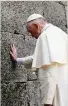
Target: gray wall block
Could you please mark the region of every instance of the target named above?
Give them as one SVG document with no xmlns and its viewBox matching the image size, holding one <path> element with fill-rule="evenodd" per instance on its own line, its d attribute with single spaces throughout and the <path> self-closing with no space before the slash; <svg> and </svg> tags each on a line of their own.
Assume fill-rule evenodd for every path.
<svg viewBox="0 0 68 106">
<path fill-rule="evenodd" d="M 52 23 L 57 26 L 64 30 L 64 31 L 68 31 L 66 29 L 67 22 L 66 15 L 66 11 L 64 6 L 59 4 L 60 3 L 57 3 L 53 1 L 54 2 L 45 2 L 44 5 L 44 15 L 48 21 L 48 22 Z M 61 25 L 61 23 L 62 23 L 62 24 Z"/>
<path fill-rule="evenodd" d="M 1 95 L 2 99 L 1 102 L 2 106 L 27 106 L 28 94 L 27 96 L 26 87 L 26 83 L 22 83 L 16 82 L 18 83 L 10 82 L 12 83 L 5 82 L 7 83 L 3 83 L 1 86 L 2 90 L 1 92 L 2 96 Z"/>
<path fill-rule="evenodd" d="M 1 71 L 2 77 L 2 81 L 13 81 L 11 80 L 15 81 L 13 80 L 18 81 L 27 81 L 27 71 L 25 67 L 23 66 L 25 65 L 17 64 L 16 63 L 16 67 L 14 67 L 11 61 L 10 54 L 9 55 L 10 51 L 10 45 L 13 44 L 15 45 L 17 50 L 18 56 L 19 57 L 23 57 L 28 55 L 33 54 L 35 46 L 35 42 L 32 42 L 34 41 L 30 39 L 30 40 L 26 38 L 27 39 L 23 40 L 23 36 L 21 35 L 17 36 L 19 35 L 12 34 L 8 32 L 2 32 L 2 37 L 1 41 L 2 39 L 1 43 L 2 41 L 1 46 L 1 55 L 2 55 L 1 59 L 2 73 Z M 28 64 L 26 64 L 26 67 L 30 65 Z M 29 68 L 30 70 L 31 66 L 31 64 Z"/>
<path fill-rule="evenodd" d="M 26 2 L 22 1 L 15 1 L 11 2 L 7 1 L 5 1 L 1 3 L 2 7 L 2 12 L 1 10 L 2 16 L 2 21 L 1 19 L 2 26 L 2 30 L 11 32 L 13 33 L 24 34 L 24 31 L 26 34 L 25 29 L 25 24 L 27 17 L 31 14 L 35 12 L 36 13 L 41 13 L 39 14 L 44 15 L 45 18 L 50 22 L 55 23 L 53 24 L 57 25 L 64 30 L 65 30 L 66 20 L 65 14 L 64 5 L 61 5 L 61 4 L 54 1 L 52 2 L 48 1 L 44 2 L 46 1 L 24 1 Z M 67 2 L 62 2 L 65 3 Z M 62 25 L 61 23 L 62 21 Z"/>
</svg>

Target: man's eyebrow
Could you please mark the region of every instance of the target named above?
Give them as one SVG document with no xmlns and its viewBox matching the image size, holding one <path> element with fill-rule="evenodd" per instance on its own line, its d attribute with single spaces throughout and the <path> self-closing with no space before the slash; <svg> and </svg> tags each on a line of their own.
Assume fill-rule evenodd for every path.
<svg viewBox="0 0 68 106">
<path fill-rule="evenodd" d="M 27 28 L 27 30 L 31 31 L 31 29 L 30 28 L 26 26 Z"/>
<path fill-rule="evenodd" d="M 30 29 L 26 29 L 30 32 L 32 30 Z"/>
</svg>

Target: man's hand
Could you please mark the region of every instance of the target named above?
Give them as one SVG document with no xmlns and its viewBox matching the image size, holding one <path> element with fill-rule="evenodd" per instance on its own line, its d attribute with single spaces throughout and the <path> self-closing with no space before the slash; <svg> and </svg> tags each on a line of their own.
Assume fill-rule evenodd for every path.
<svg viewBox="0 0 68 106">
<path fill-rule="evenodd" d="M 10 50 L 10 55 L 13 61 L 17 61 L 17 52 L 15 46 L 13 45 L 15 44 L 11 45 Z"/>
</svg>

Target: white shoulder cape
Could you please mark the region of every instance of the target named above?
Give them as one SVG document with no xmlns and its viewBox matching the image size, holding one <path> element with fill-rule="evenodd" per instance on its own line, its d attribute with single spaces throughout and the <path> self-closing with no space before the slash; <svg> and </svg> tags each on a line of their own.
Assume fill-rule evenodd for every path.
<svg viewBox="0 0 68 106">
<path fill-rule="evenodd" d="M 67 55 L 68 51 L 67 47 L 68 39 L 68 35 L 63 31 L 59 28 L 49 23 L 49 24 L 46 25 L 43 29 L 41 34 L 37 40 L 36 46 L 33 59 L 32 68 L 39 68 L 45 65 L 48 65 L 54 62 L 57 62 L 61 64 L 66 64 L 68 60 L 68 56 Z"/>
</svg>

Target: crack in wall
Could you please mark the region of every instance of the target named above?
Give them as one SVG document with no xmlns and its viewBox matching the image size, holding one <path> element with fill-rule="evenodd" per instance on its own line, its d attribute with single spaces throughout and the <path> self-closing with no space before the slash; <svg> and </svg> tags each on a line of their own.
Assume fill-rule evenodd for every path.
<svg viewBox="0 0 68 106">
<path fill-rule="evenodd" d="M 62 1 L 64 2 L 60 1 L 57 1 L 57 3 L 61 4 L 59 5 L 67 6 L 67 4 L 63 4 L 63 2 L 66 3 L 68 1 Z"/>
</svg>

